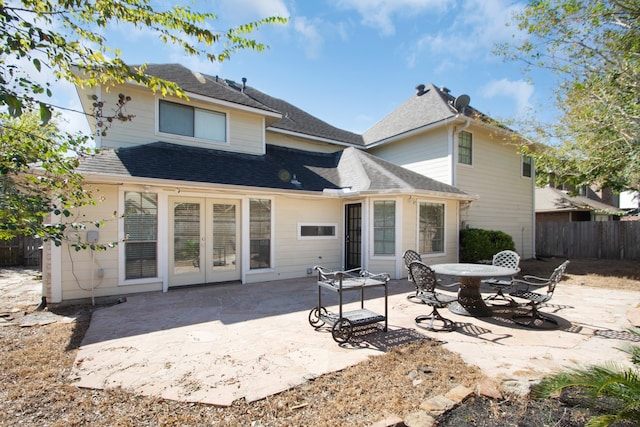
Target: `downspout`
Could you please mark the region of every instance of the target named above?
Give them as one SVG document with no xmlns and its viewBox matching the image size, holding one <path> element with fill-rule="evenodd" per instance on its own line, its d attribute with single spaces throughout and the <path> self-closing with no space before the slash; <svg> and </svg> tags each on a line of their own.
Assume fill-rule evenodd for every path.
<svg viewBox="0 0 640 427">
<path fill-rule="evenodd" d="M 463 127 L 459 130 L 454 126 L 452 131 L 451 144 L 450 144 L 452 156 L 451 157 L 451 166 L 452 176 L 451 185 L 455 187 L 457 186 L 457 143 L 457 134 L 461 131 L 466 129 L 470 126 L 471 120 L 470 118 L 465 116 L 466 121 Z M 456 234 L 457 238 L 457 246 L 456 262 L 459 262 L 460 246 L 461 214 L 461 202 L 458 201 L 456 205 L 457 205 L 457 230 Z M 459 113 L 456 118 L 460 117 Z"/>
<path fill-rule="evenodd" d="M 461 201 L 457 201 L 456 206 L 456 218 L 457 226 L 456 235 L 458 240 L 456 245 L 457 249 L 456 258 L 455 262 L 458 263 L 460 260 L 460 242 L 461 220 Z"/>
<path fill-rule="evenodd" d="M 532 157 L 532 164 L 531 168 L 532 176 L 532 209 L 532 241 L 531 245 L 532 249 L 532 259 L 537 259 L 536 250 L 536 207 L 535 198 L 536 188 L 535 181 L 536 183 L 535 168 L 535 162 Z"/>
</svg>

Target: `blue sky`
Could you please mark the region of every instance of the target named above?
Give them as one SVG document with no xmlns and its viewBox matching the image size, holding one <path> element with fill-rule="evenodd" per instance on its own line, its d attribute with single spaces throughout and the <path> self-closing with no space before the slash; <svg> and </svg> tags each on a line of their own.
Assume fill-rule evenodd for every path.
<svg viewBox="0 0 640 427">
<path fill-rule="evenodd" d="M 228 62 L 213 64 L 195 57 L 186 57 L 175 47 L 164 45 L 148 32 L 127 27 L 113 27 L 106 33 L 109 44 L 122 50 L 124 59 L 130 63 L 181 63 L 196 71 L 238 81 L 246 76 L 247 84 L 272 96 L 281 98 L 337 127 L 359 133 L 363 132 L 412 96 L 417 85 L 431 83 L 449 88 L 454 96 L 465 94 L 471 97 L 471 105 L 497 119 L 517 116 L 533 109 L 550 113 L 551 79 L 542 73 L 527 76 L 521 72 L 522 64 L 504 61 L 492 53 L 495 44 L 523 37 L 514 26 L 506 26 L 514 12 L 522 9 L 524 3 L 506 0 L 220 0 L 193 2 L 199 10 L 209 9 L 220 16 L 212 25 L 220 29 L 274 15 L 290 17 L 287 24 L 262 27 L 253 36 L 271 47 L 262 53 L 248 51 L 236 53 Z M 70 90 L 62 90 L 69 96 L 63 102 L 72 107 L 80 106 Z M 80 117 L 72 117 L 71 126 L 80 126 L 84 120 Z M 161 7 L 175 3 L 162 0 L 153 2 Z"/>
</svg>

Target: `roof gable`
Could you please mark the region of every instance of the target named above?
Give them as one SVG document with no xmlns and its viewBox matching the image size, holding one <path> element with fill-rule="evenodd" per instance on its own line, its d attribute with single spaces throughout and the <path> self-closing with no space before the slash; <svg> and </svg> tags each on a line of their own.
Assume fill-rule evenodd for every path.
<svg viewBox="0 0 640 427">
<path fill-rule="evenodd" d="M 408 133 L 426 126 L 442 123 L 461 115 L 474 119 L 478 118 L 484 121 L 491 120 L 486 116 L 470 106 L 462 107 L 459 112 L 455 106 L 456 98 L 450 94 L 448 88 L 439 88 L 431 84 L 418 86 L 415 94 L 401 105 L 375 124 L 363 134 L 365 144 L 371 144 Z"/>
<path fill-rule="evenodd" d="M 355 191 L 389 191 L 393 190 L 409 192 L 416 191 L 439 192 L 453 194 L 466 195 L 466 193 L 453 186 L 446 184 L 392 163 L 360 150 L 353 148 L 346 148 L 338 167 L 343 178 L 342 183 L 343 187 L 350 187 Z"/>
</svg>

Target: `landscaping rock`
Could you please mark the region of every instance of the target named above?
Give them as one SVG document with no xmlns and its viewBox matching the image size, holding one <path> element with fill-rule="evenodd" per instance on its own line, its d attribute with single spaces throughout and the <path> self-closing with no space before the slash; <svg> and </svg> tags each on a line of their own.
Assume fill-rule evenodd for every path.
<svg viewBox="0 0 640 427">
<path fill-rule="evenodd" d="M 405 417 L 404 424 L 408 427 L 432 427 L 436 425 L 436 420 L 424 411 L 418 411 L 413 413 L 412 413 Z"/>
<path fill-rule="evenodd" d="M 479 395 L 498 400 L 502 400 L 504 396 L 500 390 L 498 384 L 493 380 L 489 378 L 485 377 L 477 384 L 476 393 Z"/>
</svg>

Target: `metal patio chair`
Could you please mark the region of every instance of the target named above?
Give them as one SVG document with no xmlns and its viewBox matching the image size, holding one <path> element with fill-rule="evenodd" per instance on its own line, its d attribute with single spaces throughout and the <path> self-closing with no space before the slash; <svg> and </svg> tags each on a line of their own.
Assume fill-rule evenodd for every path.
<svg viewBox="0 0 640 427">
<path fill-rule="evenodd" d="M 509 294 L 517 298 L 528 300 L 531 308 L 528 313 L 514 315 L 513 320 L 517 323 L 524 326 L 535 326 L 535 321 L 547 321 L 558 326 L 558 322 L 553 318 L 540 313 L 538 307 L 552 299 L 556 286 L 562 278 L 570 261 L 568 259 L 553 271 L 549 278 L 543 278 L 526 274 L 522 279 L 514 279 L 513 283 L 516 289 Z M 546 287 L 546 292 L 534 292 L 529 289 L 533 287 L 536 288 Z"/>
<path fill-rule="evenodd" d="M 511 298 L 505 295 L 503 291 L 512 287 L 513 285 L 513 277 L 508 276 L 506 277 L 499 277 L 482 280 L 481 283 L 486 284 L 497 292 L 484 299 L 492 302 L 499 299 L 506 301 L 511 305 L 516 305 L 517 303 Z M 504 250 L 497 253 L 493 256 L 492 265 L 516 269 L 519 267 L 520 255 L 514 251 L 510 250 Z"/>
<path fill-rule="evenodd" d="M 406 250 L 402 256 L 404 261 L 405 267 L 408 271 L 408 277 L 407 277 L 409 281 L 415 283 L 413 279 L 411 271 L 409 267 L 412 261 L 421 261 L 421 257 L 416 251 L 412 250 Z M 417 297 L 419 291 L 416 285 L 416 292 L 408 295 L 407 294 L 407 299 L 413 302 L 417 302 L 413 300 Z M 421 303 L 421 301 L 416 301 Z"/>
<path fill-rule="evenodd" d="M 425 304 L 430 306 L 432 309 L 431 313 L 427 315 L 420 315 L 415 318 L 415 324 L 421 328 L 437 332 L 444 331 L 453 331 L 456 324 L 452 321 L 443 317 L 439 314 L 438 309 L 444 308 L 453 302 L 457 300 L 457 296 L 453 296 L 438 292 L 436 292 L 436 287 L 438 283 L 435 272 L 428 266 L 420 261 L 412 261 L 409 266 L 410 273 L 417 288 L 417 292 L 415 297 Z M 435 321 L 441 322 L 441 326 L 435 326 Z M 428 321 L 428 325 L 423 326 L 422 323 Z"/>
</svg>

